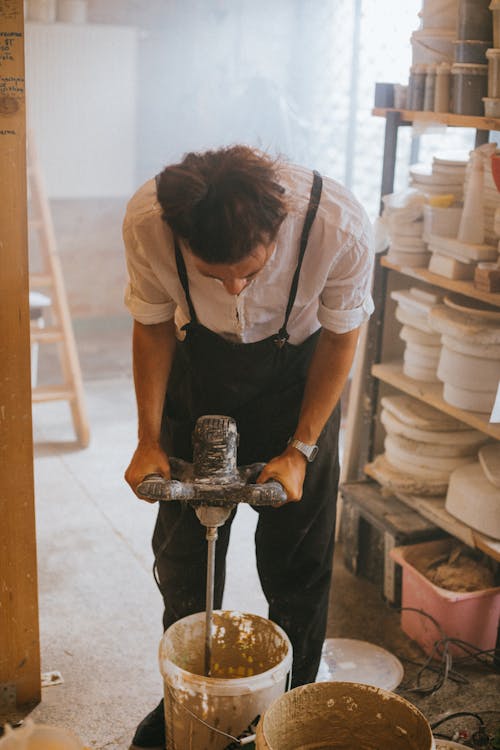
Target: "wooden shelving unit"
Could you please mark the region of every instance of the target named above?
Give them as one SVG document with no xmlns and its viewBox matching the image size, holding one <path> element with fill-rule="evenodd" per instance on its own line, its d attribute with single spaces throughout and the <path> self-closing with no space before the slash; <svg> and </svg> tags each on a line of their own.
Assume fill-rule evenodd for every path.
<svg viewBox="0 0 500 750">
<path fill-rule="evenodd" d="M 459 281 L 450 279 L 429 271 L 427 268 L 413 268 L 397 265 L 387 259 L 384 255 L 380 261 L 382 266 L 388 269 L 392 270 L 409 277 L 453 292 L 458 293 L 477 300 L 500 307 L 500 293 L 493 293 L 483 292 L 475 288 L 471 281 Z"/>
<path fill-rule="evenodd" d="M 488 293 L 477 290 L 471 281 L 455 281 L 431 272 L 426 268 L 410 268 L 395 264 L 383 256 L 376 265 L 373 289 L 375 311 L 366 329 L 363 363 L 358 378 L 359 386 L 357 418 L 351 420 L 355 425 L 352 429 L 359 437 L 357 443 L 358 466 L 357 474 L 351 470 L 351 476 L 347 475 L 348 480 L 361 480 L 368 475 L 377 478 L 370 472 L 369 463 L 374 459 L 375 426 L 379 400 L 379 383 L 384 383 L 438 409 L 496 440 L 500 440 L 500 424 L 489 423 L 489 415 L 457 409 L 443 400 L 443 384 L 417 381 L 404 374 L 402 362 L 384 361 L 383 346 L 386 304 L 388 297 L 388 274 L 394 272 L 435 287 L 457 293 L 479 301 L 500 307 L 500 293 Z M 376 108 L 372 114 L 386 119 L 381 196 L 393 192 L 399 127 L 418 123 L 438 123 L 452 127 L 472 128 L 476 130 L 476 147 L 489 140 L 489 131 L 500 131 L 500 118 L 472 117 L 452 114 Z M 447 532 L 469 545 L 479 548 L 495 559 L 500 560 L 500 542 L 489 538 L 457 520 L 446 511 L 444 498 L 429 498 L 395 493 L 399 500 Z"/>
<path fill-rule="evenodd" d="M 500 424 L 490 423 L 486 414 L 461 410 L 447 403 L 442 396 L 442 383 L 429 383 L 415 380 L 404 374 L 402 362 L 390 362 L 381 364 L 374 364 L 372 368 L 373 376 L 386 383 L 450 415 L 473 428 L 487 434 L 493 438 L 500 440 Z"/>
<path fill-rule="evenodd" d="M 494 118 L 488 117 L 459 115 L 451 113 L 442 113 L 426 111 L 400 110 L 389 108 L 374 108 L 371 113 L 375 116 L 387 118 L 389 113 L 397 113 L 402 124 L 406 124 L 419 122 L 426 123 L 437 123 L 452 127 L 458 127 L 486 131 L 500 131 L 500 118 Z"/>
</svg>

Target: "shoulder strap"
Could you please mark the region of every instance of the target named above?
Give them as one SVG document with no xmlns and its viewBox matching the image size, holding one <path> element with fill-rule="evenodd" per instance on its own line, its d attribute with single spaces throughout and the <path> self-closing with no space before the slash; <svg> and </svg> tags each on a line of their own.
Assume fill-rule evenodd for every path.
<svg viewBox="0 0 500 750">
<path fill-rule="evenodd" d="M 323 180 L 320 174 L 314 169 L 311 191 L 308 208 L 305 218 L 301 236 L 298 261 L 292 282 L 283 325 L 276 336 L 275 341 L 278 347 L 282 347 L 289 337 L 287 329 L 288 322 L 296 297 L 301 269 L 312 225 L 314 221 L 321 198 Z"/>
<path fill-rule="evenodd" d="M 185 294 L 190 316 L 190 323 L 197 322 L 197 318 L 190 294 L 188 277 L 184 259 L 182 253 L 177 236 L 172 233 L 174 238 L 175 257 L 178 275 Z M 156 188 L 157 194 L 158 191 L 161 174 L 157 174 L 155 177 Z"/>
</svg>

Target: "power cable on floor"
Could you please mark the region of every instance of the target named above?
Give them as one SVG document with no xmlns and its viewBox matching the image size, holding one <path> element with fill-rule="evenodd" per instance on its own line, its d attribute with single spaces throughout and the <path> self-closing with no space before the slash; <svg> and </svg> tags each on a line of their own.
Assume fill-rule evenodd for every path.
<svg viewBox="0 0 500 750">
<path fill-rule="evenodd" d="M 495 660 L 499 655 L 497 649 L 484 650 L 460 639 L 449 638 L 435 618 L 423 610 L 410 607 L 400 607 L 399 611 L 413 611 L 433 622 L 441 637 L 434 642 L 431 652 L 422 664 L 411 662 L 420 666 L 416 676 L 416 684 L 403 686 L 399 690 L 426 696 L 431 695 L 440 689 L 448 679 L 465 684 L 469 683 L 466 677 L 452 668 L 453 663 L 460 665 L 465 665 L 469 662 L 476 662 L 483 667 L 495 669 Z M 457 649 L 464 651 L 464 656 L 452 656 L 450 649 L 452 645 Z M 429 672 L 433 673 L 435 680 L 428 685 L 422 684 L 425 677 L 427 677 Z"/>
</svg>

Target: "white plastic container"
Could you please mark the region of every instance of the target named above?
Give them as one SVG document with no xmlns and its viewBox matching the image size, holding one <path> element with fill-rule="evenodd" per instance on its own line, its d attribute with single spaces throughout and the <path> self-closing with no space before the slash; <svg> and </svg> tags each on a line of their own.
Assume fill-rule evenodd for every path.
<svg viewBox="0 0 500 750">
<path fill-rule="evenodd" d="M 423 0 L 423 7 L 419 14 L 422 20 L 422 27 L 427 29 L 431 28 L 456 29 L 458 10 L 458 0 Z"/>
<path fill-rule="evenodd" d="M 462 207 L 453 207 L 445 208 L 429 205 L 424 205 L 424 224 L 423 239 L 428 243 L 431 235 L 445 236 L 455 238 L 457 237 L 462 211 Z"/>
<path fill-rule="evenodd" d="M 256 750 L 304 750 L 308 748 L 353 748 L 386 747 L 392 750 L 430 750 L 435 747 L 430 727 L 425 717 L 414 705 L 400 696 L 373 686 L 346 682 L 321 682 L 298 687 L 277 699 L 265 713 L 258 725 Z"/>
<path fill-rule="evenodd" d="M 58 0 L 57 20 L 64 23 L 84 24 L 87 20 L 87 4 L 86 0 Z"/>
<path fill-rule="evenodd" d="M 447 29 L 421 29 L 423 30 L 414 31 L 411 36 L 412 54 L 412 64 L 427 64 L 447 62 L 452 63 L 454 55 L 454 49 L 455 31 Z"/>
<path fill-rule="evenodd" d="M 167 747 L 173 750 L 198 750 L 202 748 L 222 750 L 230 744 L 229 736 L 238 737 L 287 687 L 292 665 L 292 646 L 284 631 L 271 621 L 253 614 L 218 610 L 214 615 L 212 662 L 212 677 L 203 676 L 205 633 L 205 613 L 198 613 L 181 619 L 167 629 L 160 644 L 159 661 L 164 683 L 165 710 Z"/>
</svg>

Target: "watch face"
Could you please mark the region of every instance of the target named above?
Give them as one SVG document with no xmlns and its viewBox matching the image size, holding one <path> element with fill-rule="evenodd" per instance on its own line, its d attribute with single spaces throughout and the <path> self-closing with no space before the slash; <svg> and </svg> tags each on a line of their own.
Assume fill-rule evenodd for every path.
<svg viewBox="0 0 500 750">
<path fill-rule="evenodd" d="M 308 460 L 310 462 L 312 462 L 316 456 L 319 450 L 317 445 L 313 445 L 315 446 L 312 446 L 309 453 Z"/>
</svg>

